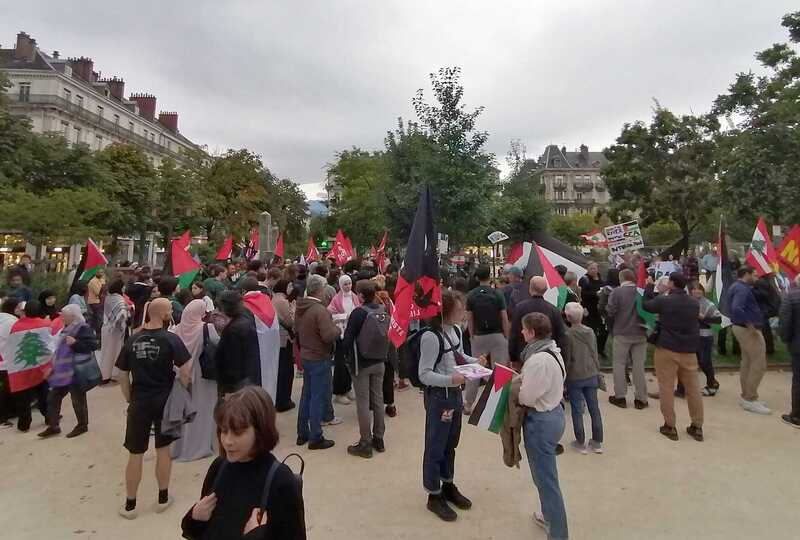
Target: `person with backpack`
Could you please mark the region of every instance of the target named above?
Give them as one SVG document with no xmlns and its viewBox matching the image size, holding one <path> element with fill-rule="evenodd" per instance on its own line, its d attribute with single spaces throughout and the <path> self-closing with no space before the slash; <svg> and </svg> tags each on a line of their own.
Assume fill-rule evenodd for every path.
<svg viewBox="0 0 800 540">
<path fill-rule="evenodd" d="M 461 293 L 443 290 L 441 316 L 430 319 L 427 327 L 421 329 L 411 342 L 412 360 L 418 357 L 417 380 L 412 376 L 413 384 L 424 387 L 424 401 L 426 416 L 423 468 L 423 485 L 428 495 L 427 509 L 445 521 L 455 521 L 457 515 L 448 502 L 463 510 L 471 509 L 472 502 L 460 493 L 454 482 L 456 448 L 459 444 L 463 412 L 463 404 L 461 387 L 465 382 L 465 377 L 455 369 L 457 365 L 467 363 L 486 364 L 486 357 L 474 358 L 463 353 L 462 334 L 459 326 L 465 315 L 465 299 Z"/>
<path fill-rule="evenodd" d="M 475 274 L 480 284 L 467 295 L 467 305 L 468 327 L 471 338 L 472 354 L 476 356 L 487 355 L 493 363 L 508 365 L 508 346 L 507 337 L 509 333 L 509 322 L 504 295 L 498 290 L 491 287 L 490 282 L 490 268 L 486 265 L 480 265 Z M 471 380 L 466 383 L 464 412 L 470 415 L 477 395 L 480 380 Z"/>
<path fill-rule="evenodd" d="M 376 285 L 367 279 L 357 282 L 356 290 L 362 304 L 355 308 L 349 317 L 342 344 L 344 350 L 349 357 L 348 365 L 355 393 L 360 436 L 359 443 L 347 447 L 348 454 L 364 458 L 371 458 L 374 451 L 385 452 L 384 437 L 385 427 L 383 401 L 383 378 L 389 347 L 388 331 L 389 327 L 389 315 L 385 307 L 376 300 Z M 371 425 L 370 410 L 373 416 Z"/>
<path fill-rule="evenodd" d="M 214 460 L 208 470 L 202 487 L 200 500 L 193 505 L 182 521 L 183 537 L 190 540 L 232 539 L 253 540 L 279 539 L 284 540 L 306 540 L 302 482 L 287 465 L 278 461 L 272 452 L 279 441 L 274 404 L 265 390 L 258 386 L 248 386 L 227 396 L 217 409 L 215 415 L 221 456 Z"/>
</svg>

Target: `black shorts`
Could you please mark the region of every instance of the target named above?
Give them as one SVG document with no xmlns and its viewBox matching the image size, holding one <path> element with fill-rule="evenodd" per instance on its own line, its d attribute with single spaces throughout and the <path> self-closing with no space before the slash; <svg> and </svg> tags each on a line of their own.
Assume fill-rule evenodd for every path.
<svg viewBox="0 0 800 540">
<path fill-rule="evenodd" d="M 132 401 L 128 407 L 126 432 L 124 446 L 131 454 L 143 454 L 148 450 L 152 427 L 155 434 L 155 448 L 161 448 L 169 445 L 178 438 L 161 434 L 163 411 L 167 397 L 154 399 L 149 399 L 138 401 Z"/>
</svg>

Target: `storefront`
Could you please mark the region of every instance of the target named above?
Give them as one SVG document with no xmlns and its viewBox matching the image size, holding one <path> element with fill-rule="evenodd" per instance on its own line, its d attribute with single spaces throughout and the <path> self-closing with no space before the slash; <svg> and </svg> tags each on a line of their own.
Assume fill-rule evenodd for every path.
<svg viewBox="0 0 800 540">
<path fill-rule="evenodd" d="M 13 233 L 0 233 L 0 269 L 5 269 L 19 263 L 22 256 L 26 254 L 27 243 L 21 235 Z"/>
</svg>

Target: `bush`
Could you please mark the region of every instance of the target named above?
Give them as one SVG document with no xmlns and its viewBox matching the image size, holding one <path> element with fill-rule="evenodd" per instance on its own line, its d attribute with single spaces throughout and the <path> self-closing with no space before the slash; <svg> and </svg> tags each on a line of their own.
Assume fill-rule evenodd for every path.
<svg viewBox="0 0 800 540">
<path fill-rule="evenodd" d="M 57 296 L 57 305 L 64 305 L 68 301 L 69 289 L 71 284 L 68 273 L 60 272 L 33 272 L 31 275 L 31 288 L 33 289 L 34 297 L 37 298 L 40 292 L 47 289 L 53 290 Z"/>
</svg>

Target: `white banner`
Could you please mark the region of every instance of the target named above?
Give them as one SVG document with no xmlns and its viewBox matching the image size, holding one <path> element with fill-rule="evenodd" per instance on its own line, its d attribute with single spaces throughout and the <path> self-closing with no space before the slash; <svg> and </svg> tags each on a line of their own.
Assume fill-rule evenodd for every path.
<svg viewBox="0 0 800 540">
<path fill-rule="evenodd" d="M 638 221 L 631 221 L 625 223 L 613 225 L 605 228 L 605 235 L 608 242 L 608 249 L 612 255 L 621 255 L 627 251 L 631 251 L 643 248 L 644 246 L 643 238 L 639 226 Z"/>
</svg>

